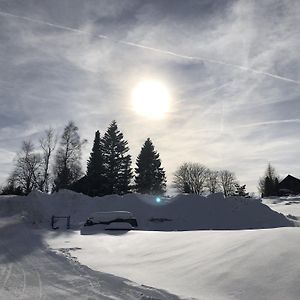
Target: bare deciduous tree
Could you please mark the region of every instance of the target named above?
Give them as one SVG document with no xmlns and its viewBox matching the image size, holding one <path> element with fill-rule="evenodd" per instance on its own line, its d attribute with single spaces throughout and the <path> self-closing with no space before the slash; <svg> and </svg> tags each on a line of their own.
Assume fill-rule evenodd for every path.
<svg viewBox="0 0 300 300">
<path fill-rule="evenodd" d="M 38 184 L 40 180 L 41 176 L 41 158 L 40 154 L 35 152 L 34 146 L 31 141 L 23 141 L 21 151 L 17 155 L 15 166 L 15 168 L 11 176 L 11 180 L 13 180 L 18 187 L 22 190 L 25 195 L 29 194 L 34 188 L 38 188 Z"/>
<path fill-rule="evenodd" d="M 51 156 L 53 152 L 55 149 L 57 142 L 57 137 L 53 129 L 49 128 L 49 129 L 45 130 L 44 135 L 39 141 L 42 152 L 43 173 L 42 178 L 40 184 L 40 189 L 48 194 L 49 190 L 49 182 L 50 178 L 49 169 Z"/>
<path fill-rule="evenodd" d="M 236 177 L 234 173 L 228 170 L 222 170 L 219 172 L 220 180 L 220 184 L 223 192 L 225 196 L 226 197 L 234 194 L 235 191 Z"/>
<path fill-rule="evenodd" d="M 208 169 L 204 166 L 200 164 L 196 163 L 184 163 L 176 170 L 174 174 L 174 178 L 173 182 L 176 189 L 180 192 L 185 193 L 202 194 L 204 191 L 207 175 Z"/>
<path fill-rule="evenodd" d="M 219 191 L 220 191 L 219 174 L 219 172 L 217 171 L 212 170 L 208 170 L 207 175 L 206 185 L 210 193 L 215 193 Z"/>
<path fill-rule="evenodd" d="M 55 163 L 54 167 L 55 181 L 54 179 L 55 189 L 57 190 L 68 187 L 69 185 L 73 183 L 80 178 L 83 174 L 81 166 L 81 149 L 82 145 L 86 143 L 86 140 L 81 140 L 78 131 L 78 127 L 71 120 L 64 129 L 64 131 L 61 137 L 60 144 L 55 157 Z"/>
</svg>

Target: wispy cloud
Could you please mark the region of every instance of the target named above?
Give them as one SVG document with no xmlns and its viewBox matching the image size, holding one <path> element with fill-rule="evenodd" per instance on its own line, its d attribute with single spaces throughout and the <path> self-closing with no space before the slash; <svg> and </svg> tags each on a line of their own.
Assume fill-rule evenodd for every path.
<svg viewBox="0 0 300 300">
<path fill-rule="evenodd" d="M 69 118 L 78 123 L 82 135 L 92 141 L 96 128 L 103 132 L 112 119 L 117 119 L 130 145 L 132 155 L 136 157 L 144 140 L 150 135 L 159 151 L 170 182 L 175 169 L 184 160 L 193 160 L 206 164 L 212 168 L 231 168 L 252 190 L 256 190 L 256 182 L 268 161 L 275 162 L 280 172 L 300 176 L 299 157 L 296 152 L 300 145 L 298 141 L 299 123 L 300 65 L 297 11 L 300 7 L 298 1 L 198 1 L 164 1 L 75 1 L 63 0 L 56 2 L 21 2 L 13 0 L 0 5 L 0 150 L 4 153 L 13 153 L 18 150 L 22 139 L 35 138 L 50 125 L 60 130 Z M 172 109 L 166 120 L 154 121 L 135 115 L 131 107 L 130 96 L 133 86 L 142 78 L 154 78 L 162 81 L 169 87 L 172 98 Z M 0 182 L 4 180 L 8 169 L 12 166 L 11 157 L 3 153 L 1 160 Z M 84 154 L 86 160 L 89 150 L 88 146 Z"/>
<path fill-rule="evenodd" d="M 90 35 L 100 39 L 105 39 L 115 43 L 123 44 L 124 45 L 143 49 L 156 52 L 161 54 L 168 55 L 183 59 L 191 60 L 195 62 L 199 61 L 204 62 L 215 64 L 219 64 L 227 66 L 236 68 L 243 71 L 251 72 L 255 74 L 263 75 L 271 77 L 277 79 L 297 84 L 300 84 L 300 81 L 294 80 L 293 79 L 281 76 L 268 72 L 251 68 L 241 65 L 231 63 L 224 61 L 208 58 L 209 57 L 190 56 L 174 52 L 175 51 L 166 50 L 158 48 L 148 46 L 137 43 L 129 42 L 131 41 L 118 40 L 108 36 L 99 34 L 96 35 L 89 32 L 57 24 L 42 21 L 27 17 L 20 16 L 0 11 L 0 15 L 8 17 L 20 18 L 21 19 L 39 24 L 49 26 L 55 28 L 69 31 L 77 34 L 81 34 Z"/>
</svg>

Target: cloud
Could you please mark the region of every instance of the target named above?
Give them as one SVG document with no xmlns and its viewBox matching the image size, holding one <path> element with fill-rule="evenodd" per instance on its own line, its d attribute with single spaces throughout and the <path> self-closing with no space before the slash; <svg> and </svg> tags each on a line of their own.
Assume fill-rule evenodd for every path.
<svg viewBox="0 0 300 300">
<path fill-rule="evenodd" d="M 147 46 L 141 44 L 123 40 L 118 40 L 113 38 L 106 35 L 98 34 L 93 34 L 88 31 L 78 29 L 48 22 L 41 21 L 36 19 L 25 17 L 3 12 L 0 11 L 0 15 L 10 17 L 19 18 L 28 21 L 42 25 L 46 25 L 54 28 L 69 31 L 73 33 L 79 34 L 90 35 L 93 37 L 101 39 L 105 39 L 118 44 L 122 44 L 127 46 L 141 48 L 141 49 L 156 52 L 160 54 L 168 55 L 183 59 L 205 62 L 214 64 L 218 64 L 227 66 L 254 73 L 271 77 L 277 79 L 297 84 L 300 84 L 300 81 L 294 80 L 293 79 L 281 76 L 271 73 L 241 65 L 235 64 L 220 60 L 212 59 L 208 57 L 192 56 L 182 54 L 168 50 Z"/>
<path fill-rule="evenodd" d="M 132 155 L 136 157 L 145 139 L 150 136 L 161 155 L 170 183 L 174 169 L 185 160 L 201 162 L 215 169 L 231 168 L 252 190 L 256 190 L 256 182 L 269 160 L 275 161 L 282 172 L 289 171 L 300 177 L 300 170 L 296 163 L 299 159 L 295 152 L 288 149 L 298 149 L 298 131 L 300 78 L 298 25 L 296 12 L 300 5 L 294 1 L 183 1 L 117 1 L 53 1 L 49 2 L 31 1 L 23 3 L 14 0 L 0 3 L 0 95 L 1 99 L 0 144 L 1 151 L 17 152 L 22 139 L 35 138 L 50 125 L 60 131 L 68 120 L 73 119 L 79 126 L 82 136 L 90 140 L 83 156 L 86 160 L 96 128 L 104 131 L 112 119 L 116 119 L 129 142 Z M 152 121 L 133 114 L 130 98 L 132 88 L 142 78 L 154 78 L 162 81 L 169 87 L 172 97 L 172 110 L 166 119 L 161 121 Z M 12 166 L 9 158 L 3 156 L 0 163 Z"/>
</svg>

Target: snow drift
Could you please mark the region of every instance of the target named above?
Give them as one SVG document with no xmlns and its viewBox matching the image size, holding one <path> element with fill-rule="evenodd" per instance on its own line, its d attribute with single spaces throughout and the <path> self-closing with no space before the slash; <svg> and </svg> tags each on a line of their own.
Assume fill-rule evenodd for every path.
<svg viewBox="0 0 300 300">
<path fill-rule="evenodd" d="M 71 251 L 72 256 L 76 256 L 80 263 L 92 269 L 127 278 L 140 284 L 144 284 L 163 289 L 182 297 L 193 297 L 199 300 L 207 299 L 218 300 L 283 300 L 300 300 L 300 287 L 299 283 L 300 271 L 300 254 L 299 250 L 300 238 L 300 232 L 299 227 L 289 228 L 264 229 L 256 230 L 233 230 L 225 231 L 211 230 L 171 232 L 145 231 L 131 231 L 122 235 L 105 234 L 101 233 L 94 235 L 84 236 L 75 231 L 69 234 L 48 231 L 47 243 L 53 248 L 69 247 L 80 248 L 80 250 Z"/>
<path fill-rule="evenodd" d="M 248 229 L 269 228 L 293 226 L 293 222 L 287 219 L 284 215 L 274 211 L 256 199 L 248 199 L 240 197 L 230 197 L 224 198 L 223 194 L 214 194 L 207 197 L 195 195 L 179 195 L 173 198 L 161 198 L 161 202 L 157 202 L 155 196 L 134 194 L 128 194 L 123 196 L 113 195 L 92 198 L 85 195 L 66 190 L 63 190 L 55 194 L 49 195 L 38 192 L 34 192 L 26 197 L 0 197 L 0 216 L 6 216 L 20 214 L 29 222 L 36 223 L 49 227 L 51 216 L 71 216 L 71 225 L 74 229 L 80 227 L 92 213 L 100 211 L 110 211 L 119 210 L 132 212 L 138 221 L 138 229 L 145 230 L 158 230 L 162 231 L 212 229 Z"/>
</svg>

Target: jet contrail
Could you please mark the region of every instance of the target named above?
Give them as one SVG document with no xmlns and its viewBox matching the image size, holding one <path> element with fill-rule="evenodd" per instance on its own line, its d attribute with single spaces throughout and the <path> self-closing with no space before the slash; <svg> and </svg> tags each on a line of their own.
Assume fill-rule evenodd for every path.
<svg viewBox="0 0 300 300">
<path fill-rule="evenodd" d="M 285 120 L 276 120 L 261 122 L 247 124 L 235 127 L 235 129 L 240 128 L 254 127 L 266 125 L 282 124 L 285 123 L 300 123 L 300 119 L 287 119 Z"/>
<path fill-rule="evenodd" d="M 1 11 L 0 10 L 0 15 L 10 17 L 22 19 L 31 22 L 56 28 L 69 31 L 74 33 L 88 35 L 96 37 L 100 39 L 105 39 L 117 43 L 132 47 L 139 48 L 155 52 L 166 55 L 177 57 L 183 59 L 197 61 L 205 62 L 233 67 L 241 70 L 263 75 L 277 79 L 297 84 L 300 84 L 300 81 L 294 80 L 290 78 L 285 77 L 255 69 L 240 65 L 218 60 L 208 58 L 204 57 L 194 56 L 190 56 L 182 54 L 167 50 L 161 49 L 127 41 L 121 40 L 117 40 L 108 36 L 104 35 L 100 35 L 92 34 L 88 32 L 70 27 L 56 24 L 35 19 L 27 17 L 17 15 Z"/>
</svg>

